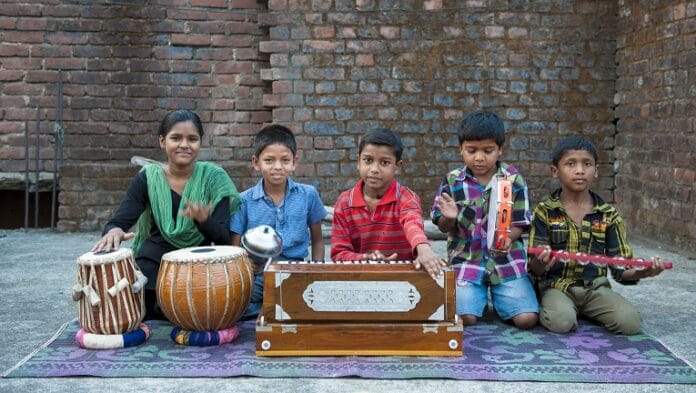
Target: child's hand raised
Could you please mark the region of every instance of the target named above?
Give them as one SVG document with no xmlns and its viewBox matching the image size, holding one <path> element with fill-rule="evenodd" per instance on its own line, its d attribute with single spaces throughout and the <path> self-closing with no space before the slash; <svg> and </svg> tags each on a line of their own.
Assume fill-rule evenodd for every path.
<svg viewBox="0 0 696 393">
<path fill-rule="evenodd" d="M 210 203 L 206 205 L 204 204 L 197 204 L 186 200 L 182 200 L 185 205 L 185 209 L 180 212 L 181 215 L 185 217 L 189 217 L 194 220 L 200 224 L 206 222 L 209 216 L 212 209 L 212 204 Z"/>
<path fill-rule="evenodd" d="M 446 193 L 442 193 L 441 196 L 437 197 L 437 207 L 443 217 L 451 219 L 456 219 L 458 212 L 458 208 L 456 203 L 450 195 Z"/>
</svg>

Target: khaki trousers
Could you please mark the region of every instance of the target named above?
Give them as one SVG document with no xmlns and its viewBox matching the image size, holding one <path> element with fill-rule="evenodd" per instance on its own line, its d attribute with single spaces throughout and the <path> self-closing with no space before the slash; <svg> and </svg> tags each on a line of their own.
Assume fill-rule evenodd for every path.
<svg viewBox="0 0 696 393">
<path fill-rule="evenodd" d="M 642 322 L 642 318 L 633 305 L 620 295 L 611 289 L 606 278 L 599 278 L 591 287 L 573 286 L 566 291 L 562 291 L 554 288 L 548 288 L 542 291 L 541 304 L 540 323 L 549 330 L 556 333 L 565 333 L 576 328 L 578 315 L 582 315 L 594 320 L 612 332 L 617 334 L 632 335 L 638 333 Z"/>
</svg>

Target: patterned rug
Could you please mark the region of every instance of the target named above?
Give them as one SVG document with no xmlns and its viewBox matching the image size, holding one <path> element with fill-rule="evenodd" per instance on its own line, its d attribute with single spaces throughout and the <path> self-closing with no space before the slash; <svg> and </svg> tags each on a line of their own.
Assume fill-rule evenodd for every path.
<svg viewBox="0 0 696 393">
<path fill-rule="evenodd" d="M 469 380 L 635 383 L 677 383 L 696 384 L 696 371 L 650 335 L 642 334 L 630 337 L 611 335 L 601 328 L 586 322 L 574 333 L 563 335 L 550 333 L 540 327 L 525 332 L 501 323 L 486 322 L 464 329 L 464 356 L 455 358 L 443 357 L 308 357 L 264 358 L 255 356 L 253 321 L 240 323 L 241 336 L 232 343 L 215 347 L 184 347 L 174 344 L 169 337 L 171 325 L 165 322 L 149 321 L 153 334 L 147 342 L 139 346 L 116 350 L 87 350 L 79 348 L 73 340 L 79 324 L 74 321 L 68 323 L 47 343 L 20 363 L 4 373 L 4 377 L 56 377 L 79 376 L 118 377 L 213 377 L 252 376 L 268 378 L 281 377 L 339 377 L 356 376 L 366 378 L 399 379 L 416 378 L 443 378 Z"/>
</svg>

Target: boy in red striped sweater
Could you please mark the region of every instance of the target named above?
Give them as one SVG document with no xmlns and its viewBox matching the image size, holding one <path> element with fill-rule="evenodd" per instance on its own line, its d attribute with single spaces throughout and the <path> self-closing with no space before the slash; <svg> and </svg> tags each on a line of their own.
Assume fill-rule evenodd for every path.
<svg viewBox="0 0 696 393">
<path fill-rule="evenodd" d="M 395 178 L 402 165 L 403 144 L 398 136 L 388 129 L 375 129 L 364 136 L 359 143 L 358 158 L 358 169 L 361 180 L 351 189 L 343 192 L 338 198 L 334 208 L 331 243 L 331 257 L 333 261 L 348 260 L 412 260 L 416 268 L 423 266 L 428 273 L 434 277 L 441 275 L 446 262 L 434 253 L 425 234 L 419 197 L 410 189 L 398 183 Z"/>
</svg>

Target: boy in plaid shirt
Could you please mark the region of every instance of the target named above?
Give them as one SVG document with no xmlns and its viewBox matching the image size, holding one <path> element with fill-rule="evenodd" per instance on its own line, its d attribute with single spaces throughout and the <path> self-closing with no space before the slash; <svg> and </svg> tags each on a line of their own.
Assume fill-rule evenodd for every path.
<svg viewBox="0 0 696 393">
<path fill-rule="evenodd" d="M 632 258 L 632 250 L 626 239 L 626 231 L 623 221 L 614 207 L 604 202 L 601 197 L 590 190 L 591 182 L 598 177 L 597 166 L 598 155 L 595 146 L 588 140 L 580 136 L 570 136 L 559 141 L 552 151 L 552 176 L 559 179 L 561 187 L 536 207 L 529 242 L 530 246 L 548 246 L 548 250 L 530 259 L 529 266 L 537 281 L 541 297 L 542 310 L 540 316 L 540 323 L 552 332 L 564 333 L 577 328 L 577 315 L 581 314 L 595 320 L 614 333 L 632 335 L 639 331 L 642 320 L 636 309 L 624 298 L 612 290 L 606 276 L 609 269 L 616 281 L 623 284 L 635 284 L 641 278 L 655 276 L 665 269 L 659 260 L 655 260 L 653 266 L 642 270 L 618 268 L 612 265 L 580 264 L 574 261 L 560 261 L 550 257 L 550 249 Z"/>
<path fill-rule="evenodd" d="M 531 214 L 526 183 L 516 168 L 499 161 L 505 139 L 503 123 L 495 113 L 478 111 L 467 115 L 461 123 L 458 134 L 460 149 L 465 165 L 448 173 L 439 188 L 431 213 L 432 220 L 442 232 L 448 233 L 448 260 L 458 272 L 456 295 L 456 309 L 465 324 L 474 324 L 483 312 L 488 303 L 488 291 L 490 287 L 493 306 L 502 319 L 512 321 L 518 328 L 527 329 L 537 324 L 539 306 L 526 269 L 527 254 L 520 235 L 531 225 Z M 508 251 L 502 255 L 490 254 L 487 242 L 487 221 L 492 182 L 496 181 L 496 176 L 505 176 L 512 182 L 513 202 L 512 224 L 510 237 L 504 248 Z"/>
</svg>

